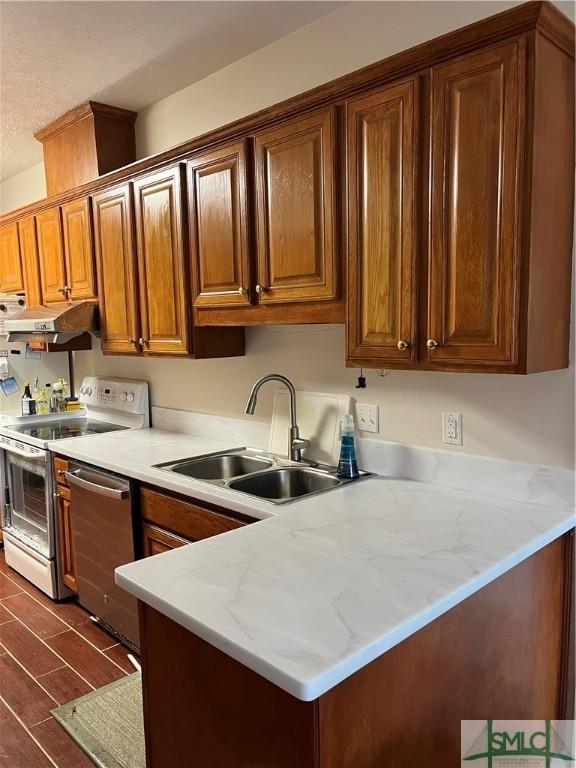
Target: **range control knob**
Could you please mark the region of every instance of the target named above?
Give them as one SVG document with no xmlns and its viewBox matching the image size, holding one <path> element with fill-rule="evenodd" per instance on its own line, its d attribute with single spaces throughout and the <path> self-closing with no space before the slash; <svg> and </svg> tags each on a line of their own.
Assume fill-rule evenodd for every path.
<svg viewBox="0 0 576 768">
<path fill-rule="evenodd" d="M 86 394 L 89 396 L 93 395 L 92 394 L 92 388 L 88 386 L 87 388 L 86 386 Z"/>
<path fill-rule="evenodd" d="M 122 401 L 126 401 L 128 396 L 126 392 L 122 392 L 120 396 L 120 398 Z"/>
<path fill-rule="evenodd" d="M 135 398 L 134 393 L 130 392 L 128 393 L 127 394 L 127 400 L 130 404 L 131 403 L 133 402 Z"/>
</svg>

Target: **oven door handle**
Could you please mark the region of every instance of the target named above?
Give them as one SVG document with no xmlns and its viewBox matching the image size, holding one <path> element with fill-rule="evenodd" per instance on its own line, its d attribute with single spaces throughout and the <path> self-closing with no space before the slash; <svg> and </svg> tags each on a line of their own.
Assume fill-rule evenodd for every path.
<svg viewBox="0 0 576 768">
<path fill-rule="evenodd" d="M 71 472 L 65 472 L 65 476 L 70 484 L 100 495 L 110 498 L 123 500 L 129 498 L 131 491 L 127 488 L 122 488 L 110 487 L 89 481 L 81 476 L 82 469 L 79 469 Z"/>
<path fill-rule="evenodd" d="M 0 449 L 1 448 L 8 454 L 13 454 L 22 457 L 31 461 L 42 461 L 46 462 L 47 458 L 47 454 L 45 452 L 35 453 L 30 453 L 19 449 L 11 445 L 0 445 Z"/>
</svg>

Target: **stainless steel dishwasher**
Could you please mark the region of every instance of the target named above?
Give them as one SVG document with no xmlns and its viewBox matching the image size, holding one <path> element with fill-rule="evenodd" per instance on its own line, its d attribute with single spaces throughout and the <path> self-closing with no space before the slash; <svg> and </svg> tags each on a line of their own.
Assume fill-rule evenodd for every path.
<svg viewBox="0 0 576 768">
<path fill-rule="evenodd" d="M 66 476 L 71 490 L 71 512 L 76 554 L 78 596 L 80 604 L 94 615 L 101 623 L 135 648 L 139 648 L 139 635 L 137 602 L 135 598 L 115 584 L 114 572 L 117 567 L 135 560 L 133 501 L 133 490 L 130 480 L 77 462 L 71 462 Z"/>
</svg>

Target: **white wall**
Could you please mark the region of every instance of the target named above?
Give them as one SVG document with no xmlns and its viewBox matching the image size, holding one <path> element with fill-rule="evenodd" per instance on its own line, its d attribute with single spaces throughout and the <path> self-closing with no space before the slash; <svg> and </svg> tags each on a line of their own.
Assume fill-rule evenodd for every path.
<svg viewBox="0 0 576 768">
<path fill-rule="evenodd" d="M 240 416 L 250 387 L 257 377 L 272 370 L 289 375 L 300 389 L 349 393 L 364 401 L 381 405 L 380 434 L 381 438 L 441 448 L 441 413 L 445 409 L 464 413 L 464 447 L 456 450 L 559 466 L 574 465 L 574 369 L 530 376 L 393 372 L 381 379 L 374 370 L 367 372 L 368 388 L 362 392 L 354 389 L 357 371 L 344 368 L 344 329 L 331 326 L 297 326 L 247 329 L 247 357 L 225 360 L 142 360 L 102 356 L 98 351 L 75 354 L 77 377 L 91 373 L 147 378 L 151 383 L 153 404 Z M 140 114 L 137 123 L 138 156 L 156 153 L 187 139 L 423 41 L 510 7 L 510 2 L 432 2 L 374 3 L 350 4 L 231 65 L 209 77 L 157 103 Z M 269 418 L 271 399 L 271 393 L 259 400 L 257 418 Z M 31 191 L 30 201 L 42 195 Z"/>
<path fill-rule="evenodd" d="M 41 162 L 26 170 L 7 179 L 0 186 L 0 214 L 7 212 L 36 201 L 46 197 L 46 189 L 44 173 L 44 164 Z"/>
</svg>

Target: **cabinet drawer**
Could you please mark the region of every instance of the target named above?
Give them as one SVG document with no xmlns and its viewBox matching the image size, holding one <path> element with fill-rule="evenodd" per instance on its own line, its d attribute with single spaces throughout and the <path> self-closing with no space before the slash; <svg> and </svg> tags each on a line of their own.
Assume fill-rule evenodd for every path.
<svg viewBox="0 0 576 768">
<path fill-rule="evenodd" d="M 143 520 L 156 524 L 190 541 L 195 541 L 203 539 L 241 527 L 247 523 L 230 518 L 176 498 L 147 489 L 141 489 L 141 512 Z"/>
<path fill-rule="evenodd" d="M 69 468 L 69 464 L 68 460 L 56 456 L 53 460 L 54 476 L 55 482 L 59 485 L 68 488 L 68 482 L 65 474 Z"/>
<path fill-rule="evenodd" d="M 143 557 L 148 557 L 168 551 L 185 545 L 191 542 L 154 525 L 144 523 L 142 527 L 142 545 Z"/>
</svg>

